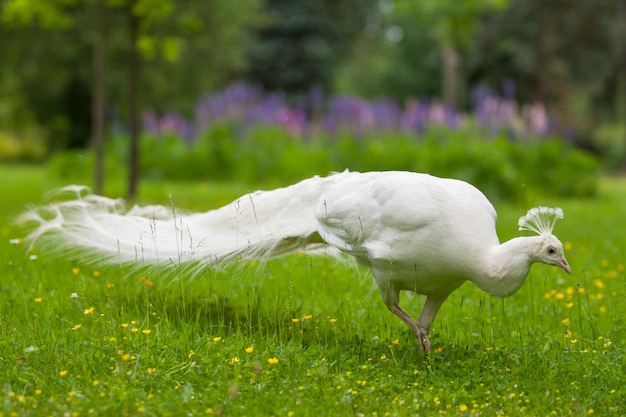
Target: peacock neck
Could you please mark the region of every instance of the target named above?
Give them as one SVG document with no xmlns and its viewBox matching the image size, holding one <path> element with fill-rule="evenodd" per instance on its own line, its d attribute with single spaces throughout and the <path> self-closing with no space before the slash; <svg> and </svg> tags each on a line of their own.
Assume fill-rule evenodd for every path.
<svg viewBox="0 0 626 417">
<path fill-rule="evenodd" d="M 536 250 L 537 245 L 540 245 L 540 239 L 537 235 L 532 237 L 517 237 L 498 245 L 493 246 L 487 251 L 484 262 L 482 264 L 482 271 L 472 281 L 483 290 L 493 296 L 502 297 L 506 297 L 512 295 L 522 286 L 526 279 L 531 266 L 534 261 L 533 254 Z"/>
</svg>

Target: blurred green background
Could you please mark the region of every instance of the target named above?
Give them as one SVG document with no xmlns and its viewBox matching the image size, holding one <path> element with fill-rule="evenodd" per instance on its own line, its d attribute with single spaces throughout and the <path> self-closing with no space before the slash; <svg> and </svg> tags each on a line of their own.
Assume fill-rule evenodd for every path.
<svg viewBox="0 0 626 417">
<path fill-rule="evenodd" d="M 124 180 L 127 196 L 133 197 L 141 180 L 241 181 L 248 183 L 285 183 L 335 170 L 406 169 L 471 180 L 492 198 L 521 199 L 528 192 L 574 196 L 594 195 L 598 175 L 621 173 L 626 163 L 626 1 L 453 0 L 300 0 L 90 0 L 3 0 L 0 13 L 0 161 L 15 163 L 45 163 L 50 173 L 66 182 L 87 182 L 101 192 L 109 180 Z"/>
</svg>

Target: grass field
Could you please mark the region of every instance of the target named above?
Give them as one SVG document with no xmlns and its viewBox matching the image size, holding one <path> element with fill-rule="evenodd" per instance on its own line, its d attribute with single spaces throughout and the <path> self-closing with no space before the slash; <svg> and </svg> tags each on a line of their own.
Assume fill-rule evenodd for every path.
<svg viewBox="0 0 626 417">
<path fill-rule="evenodd" d="M 539 200 L 528 195 L 529 205 L 559 205 L 566 215 L 554 231 L 564 243 L 573 274 L 535 264 L 527 282 L 516 295 L 504 300 L 489 297 L 470 284 L 464 285 L 446 301 L 431 330 L 435 352 L 421 357 L 410 330 L 384 307 L 367 271 L 348 261 L 295 255 L 263 264 L 237 265 L 223 272 L 208 271 L 192 280 L 180 271 L 136 271 L 114 266 L 96 268 L 84 266 L 76 259 L 54 260 L 26 248 L 18 241 L 23 232 L 13 223 L 26 204 L 41 202 L 44 192 L 61 185 L 38 167 L 0 166 L 0 416 L 170 415 L 387 416 L 437 415 L 524 416 L 626 416 L 626 283 L 624 276 L 626 181 L 605 179 L 597 200 Z M 170 193 L 180 207 L 204 211 L 249 190 L 242 185 L 168 184 L 143 184 L 141 202 L 167 202 Z M 517 235 L 517 219 L 529 207 L 497 204 L 501 241 Z M 404 296 L 402 303 L 410 313 L 419 314 L 421 298 Z"/>
</svg>

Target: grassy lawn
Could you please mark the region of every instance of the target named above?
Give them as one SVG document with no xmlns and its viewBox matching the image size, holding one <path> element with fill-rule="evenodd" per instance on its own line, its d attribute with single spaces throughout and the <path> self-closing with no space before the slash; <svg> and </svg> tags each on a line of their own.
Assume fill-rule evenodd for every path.
<svg viewBox="0 0 626 417">
<path fill-rule="evenodd" d="M 624 269 L 626 181 L 605 179 L 597 200 L 557 200 L 528 197 L 529 205 L 559 205 L 566 214 L 554 230 L 564 243 L 573 274 L 536 264 L 520 292 L 505 300 L 491 298 L 470 284 L 463 285 L 444 305 L 432 329 L 433 355 L 420 356 L 414 338 L 406 326 L 384 307 L 367 271 L 349 261 L 294 255 L 263 264 L 244 264 L 190 278 L 184 271 L 131 270 L 114 266 L 95 268 L 82 265 L 78 259 L 52 260 L 42 253 L 30 252 L 16 240 L 23 236 L 14 219 L 28 203 L 41 202 L 44 193 L 63 184 L 48 177 L 42 168 L 0 166 L 0 416 L 169 415 L 391 416 L 420 415 L 542 416 L 581 415 L 618 416 L 626 415 L 625 363 L 626 313 Z M 243 185 L 144 183 L 139 201 L 168 203 L 170 193 L 179 207 L 205 211 L 250 190 Z M 528 207 L 497 204 L 501 241 L 517 235 L 517 219 Z M 417 316 L 422 298 L 405 296 L 401 304 Z"/>
</svg>

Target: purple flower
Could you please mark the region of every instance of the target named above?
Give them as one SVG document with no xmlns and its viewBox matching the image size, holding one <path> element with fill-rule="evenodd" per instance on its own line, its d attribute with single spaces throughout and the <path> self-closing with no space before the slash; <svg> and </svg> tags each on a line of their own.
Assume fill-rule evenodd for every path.
<svg viewBox="0 0 626 417">
<path fill-rule="evenodd" d="M 290 105 L 284 93 L 276 92 L 268 93 L 260 87 L 242 83 L 235 83 L 220 91 L 204 95 L 198 100 L 192 121 L 172 112 L 159 115 L 152 111 L 146 111 L 143 116 L 143 124 L 146 131 L 156 135 L 175 134 L 190 144 L 194 141 L 196 134 L 218 124 L 232 124 L 236 137 L 245 137 L 248 131 L 256 126 L 281 126 L 294 137 L 306 137 L 309 133 L 320 129 L 331 136 L 344 132 L 358 139 L 371 132 L 421 132 L 430 124 L 442 125 L 456 130 L 467 117 L 437 100 L 431 102 L 409 99 L 403 107 L 391 99 L 369 101 L 348 95 L 339 95 L 325 99 L 321 89 L 312 89 L 307 100 L 300 109 Z M 504 132 L 513 137 L 544 136 L 550 131 L 550 121 L 548 113 L 542 103 L 526 104 L 520 110 L 515 99 L 515 85 L 509 81 L 503 83 L 503 97 L 483 85 L 472 92 L 472 108 L 470 115 L 477 124 L 493 134 Z"/>
</svg>

